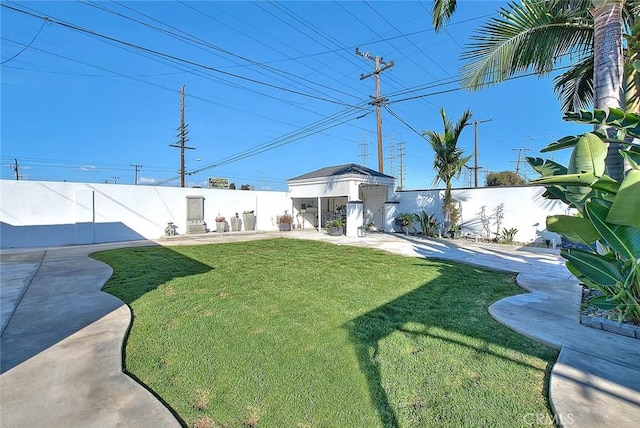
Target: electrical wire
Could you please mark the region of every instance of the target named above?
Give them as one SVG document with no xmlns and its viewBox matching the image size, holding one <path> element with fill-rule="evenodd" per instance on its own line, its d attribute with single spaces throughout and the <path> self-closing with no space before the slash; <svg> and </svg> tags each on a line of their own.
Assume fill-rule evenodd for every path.
<svg viewBox="0 0 640 428">
<path fill-rule="evenodd" d="M 258 80 L 226 71 L 194 61 L 145 47 L 109 36 L 72 24 L 42 16 L 1 3 L 1 6 L 9 9 L 35 18 L 44 19 L 48 19 L 51 23 L 80 32 L 136 49 L 154 55 L 187 64 L 227 76 L 251 82 L 252 83 L 268 87 L 297 95 L 330 103 L 346 106 L 351 106 L 347 103 L 333 100 L 311 94 L 305 93 Z"/>
<path fill-rule="evenodd" d="M 6 64 L 8 62 L 14 59 L 20 55 L 28 49 L 35 41 L 39 35 L 46 24 L 47 24 L 48 18 L 45 17 L 45 18 L 40 28 L 30 42 L 22 49 L 14 55 L 6 60 L 0 62 L 0 65 Z"/>
</svg>

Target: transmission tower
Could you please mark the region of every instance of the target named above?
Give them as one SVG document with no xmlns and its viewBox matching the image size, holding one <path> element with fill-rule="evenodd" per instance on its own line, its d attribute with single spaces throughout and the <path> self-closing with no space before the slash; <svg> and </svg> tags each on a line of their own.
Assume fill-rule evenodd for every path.
<svg viewBox="0 0 640 428">
<path fill-rule="evenodd" d="M 393 142 L 387 146 L 388 154 L 389 152 L 388 159 L 388 163 L 390 174 L 394 174 L 395 170 L 396 145 Z"/>
<path fill-rule="evenodd" d="M 520 163 L 525 161 L 524 160 L 525 156 L 526 158 L 526 152 L 530 150 L 529 148 L 512 148 L 513 151 L 518 151 L 518 153 L 517 160 L 513 161 L 513 159 L 511 162 L 516 164 L 515 173 L 516 175 L 520 175 Z M 523 175 L 523 176 L 526 181 L 526 169 Z"/>
<path fill-rule="evenodd" d="M 369 145 L 368 136 L 368 132 L 364 131 L 361 135 L 361 144 L 360 142 L 361 150 L 361 155 L 362 165 L 369 167 L 368 166 L 368 151 Z"/>
<path fill-rule="evenodd" d="M 403 160 L 405 155 L 404 150 L 404 142 L 399 142 L 398 145 L 399 168 L 399 173 L 398 175 L 400 180 L 399 189 L 403 191 L 404 185 L 404 175 L 405 173 Z"/>
</svg>

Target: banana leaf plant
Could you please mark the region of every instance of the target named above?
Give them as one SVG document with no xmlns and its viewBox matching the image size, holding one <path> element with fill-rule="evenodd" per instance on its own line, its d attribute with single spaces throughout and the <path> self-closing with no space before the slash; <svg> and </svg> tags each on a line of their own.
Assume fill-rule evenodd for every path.
<svg viewBox="0 0 640 428">
<path fill-rule="evenodd" d="M 607 310 L 615 309 L 619 321 L 632 321 L 640 325 L 640 145 L 633 142 L 633 138 L 640 138 L 640 115 L 611 108 L 606 110 L 583 111 L 566 115 L 563 119 L 613 128 L 617 133 L 615 139 L 601 130 L 564 138 L 547 146 L 542 153 L 572 147 L 569 165 L 565 167 L 555 162 L 538 158 L 527 158 L 528 162 L 542 177 L 530 183 L 543 185 L 547 188 L 544 196 L 551 199 L 560 199 L 578 211 L 577 216 L 557 215 L 547 217 L 547 229 L 561 234 L 572 242 L 585 244 L 591 247 L 592 251 L 580 249 L 563 249 L 560 254 L 567 260 L 566 267 L 589 288 L 600 290 L 602 294 L 589 302 L 595 306 Z M 605 167 L 606 145 L 609 141 L 619 143 L 624 147 L 619 151 L 632 168 L 620 183 L 606 174 Z"/>
</svg>

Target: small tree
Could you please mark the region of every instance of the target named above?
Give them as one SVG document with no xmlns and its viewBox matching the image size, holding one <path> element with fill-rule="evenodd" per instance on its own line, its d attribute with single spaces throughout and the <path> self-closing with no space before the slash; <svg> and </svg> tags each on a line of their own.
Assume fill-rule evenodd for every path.
<svg viewBox="0 0 640 428">
<path fill-rule="evenodd" d="M 522 185 L 526 184 L 524 179 L 514 172 L 510 171 L 501 171 L 503 172 L 491 173 L 487 174 L 486 179 L 486 186 L 490 187 L 503 186 L 507 186 Z"/>
<path fill-rule="evenodd" d="M 471 110 L 466 110 L 455 125 L 446 117 L 445 109 L 441 109 L 441 114 L 444 128 L 444 132 L 440 133 L 433 131 L 424 131 L 423 133 L 427 138 L 435 154 L 433 168 L 436 172 L 436 176 L 434 179 L 434 186 L 441 181 L 445 183 L 445 192 L 443 208 L 444 220 L 451 228 L 454 224 L 452 217 L 452 212 L 454 208 L 451 193 L 451 183 L 452 179 L 458 177 L 462 169 L 471 158 L 471 156 L 464 156 L 464 150 L 456 146 L 463 128 L 468 125 L 472 115 Z"/>
</svg>

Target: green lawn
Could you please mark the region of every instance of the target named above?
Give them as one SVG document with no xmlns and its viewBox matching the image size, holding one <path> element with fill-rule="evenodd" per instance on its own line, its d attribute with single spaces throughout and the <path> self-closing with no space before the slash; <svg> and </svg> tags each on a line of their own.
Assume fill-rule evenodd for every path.
<svg viewBox="0 0 640 428">
<path fill-rule="evenodd" d="M 281 238 L 240 243 L 197 246 L 132 248 L 97 253 L 94 257 L 114 267 L 114 275 L 104 289 L 131 305 L 135 319 L 126 344 L 125 369 L 157 393 L 178 413 L 187 425 L 243 427 L 369 427 L 472 426 L 510 427 L 526 425 L 527 414 L 549 415 L 546 389 L 547 375 L 558 353 L 519 335 L 493 320 L 486 309 L 490 304 L 506 296 L 521 292 L 511 276 L 451 262 L 402 257 L 368 249 Z"/>
</svg>

